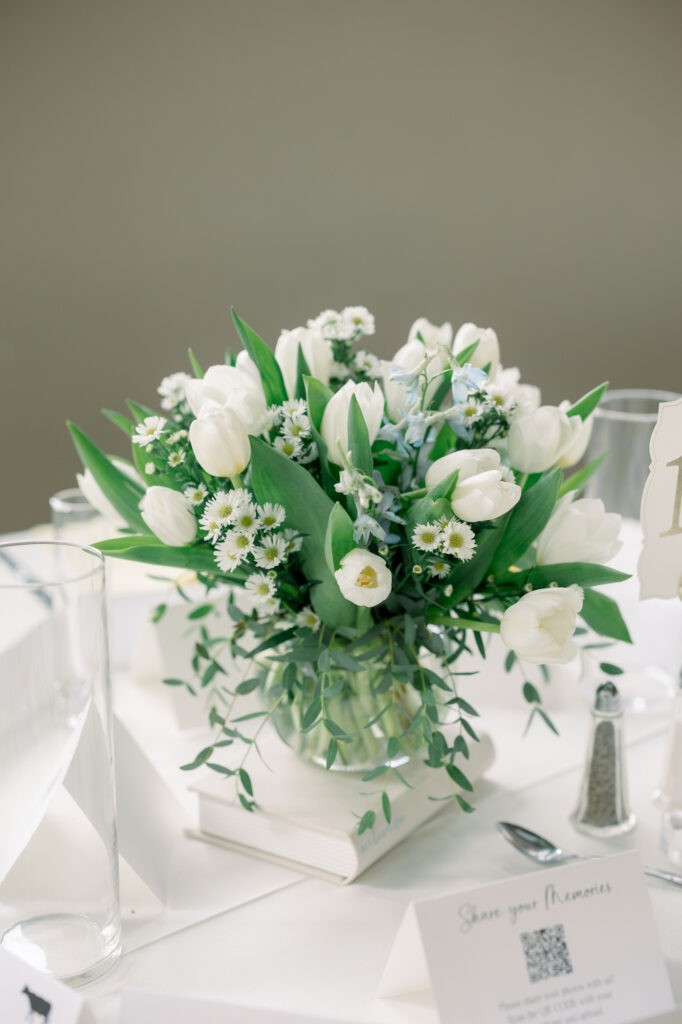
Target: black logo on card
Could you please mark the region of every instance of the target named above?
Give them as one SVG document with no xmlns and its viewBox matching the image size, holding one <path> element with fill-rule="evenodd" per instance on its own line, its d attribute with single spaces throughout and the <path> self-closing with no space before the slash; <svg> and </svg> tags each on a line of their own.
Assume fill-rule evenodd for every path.
<svg viewBox="0 0 682 1024">
<path fill-rule="evenodd" d="M 26 1019 L 37 1017 L 43 1019 L 44 1024 L 47 1024 L 52 1004 L 33 992 L 32 993 L 26 985 L 21 991 L 26 995 L 29 1002 L 29 1010 Z"/>
</svg>

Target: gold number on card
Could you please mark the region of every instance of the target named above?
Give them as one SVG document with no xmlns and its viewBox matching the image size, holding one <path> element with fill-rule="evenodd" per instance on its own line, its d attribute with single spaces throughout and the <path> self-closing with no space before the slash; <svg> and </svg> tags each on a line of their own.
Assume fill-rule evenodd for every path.
<svg viewBox="0 0 682 1024">
<path fill-rule="evenodd" d="M 661 537 L 677 535 L 682 533 L 682 526 L 680 523 L 680 516 L 682 509 L 682 455 L 677 458 L 672 460 L 667 463 L 667 467 L 677 467 L 677 478 L 675 494 L 673 506 L 672 525 L 669 529 L 660 534 Z"/>
</svg>

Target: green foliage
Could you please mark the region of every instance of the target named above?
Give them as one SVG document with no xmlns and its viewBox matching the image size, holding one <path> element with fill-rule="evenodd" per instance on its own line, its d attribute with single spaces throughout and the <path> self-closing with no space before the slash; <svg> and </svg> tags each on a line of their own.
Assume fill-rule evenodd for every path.
<svg viewBox="0 0 682 1024">
<path fill-rule="evenodd" d="M 490 572 L 495 576 L 506 571 L 512 565 L 516 564 L 547 524 L 556 504 L 558 492 L 562 479 L 562 471 L 557 468 L 541 478 L 532 488 L 522 494 L 521 498 L 511 512 L 501 541 L 490 566 Z"/>
<path fill-rule="evenodd" d="M 613 599 L 606 595 L 597 591 L 586 589 L 584 593 L 584 598 L 581 615 L 586 624 L 598 634 L 628 643 L 632 642 L 628 629 L 617 604 Z"/>
<path fill-rule="evenodd" d="M 596 409 L 609 386 L 608 380 L 589 392 L 568 409 L 567 414 L 570 416 L 578 415 L 583 421 Z"/>
<path fill-rule="evenodd" d="M 144 492 L 142 488 L 119 470 L 88 436 L 70 421 L 67 425 L 79 456 L 84 465 L 89 468 L 102 491 L 129 526 L 144 534 L 150 532 L 139 511 L 138 506 Z"/>
<path fill-rule="evenodd" d="M 250 326 L 245 323 L 232 308 L 232 318 L 242 343 L 251 358 L 258 368 L 261 378 L 263 388 L 268 404 L 281 404 L 287 400 L 287 394 L 281 371 L 272 351 Z"/>
</svg>

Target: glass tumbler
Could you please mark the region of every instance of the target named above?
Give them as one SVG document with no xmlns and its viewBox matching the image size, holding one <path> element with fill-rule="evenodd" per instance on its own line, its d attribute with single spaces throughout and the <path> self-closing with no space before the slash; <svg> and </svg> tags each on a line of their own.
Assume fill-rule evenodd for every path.
<svg viewBox="0 0 682 1024">
<path fill-rule="evenodd" d="M 37 968 L 75 986 L 90 981 L 108 969 L 119 955 L 121 938 L 111 708 L 105 604 L 104 558 L 97 550 L 63 542 L 0 543 L 0 822 L 0 945 Z"/>
<path fill-rule="evenodd" d="M 618 677 L 618 685 L 625 709 L 637 712 L 660 712 L 668 707 L 674 693 L 679 664 L 679 611 L 674 602 L 655 599 L 640 602 L 637 566 L 642 540 L 640 510 L 643 492 L 650 469 L 650 439 L 657 421 L 659 404 L 679 399 L 679 394 L 663 390 L 621 389 L 607 392 L 594 414 L 592 434 L 585 458 L 588 463 L 606 450 L 607 457 L 587 483 L 584 492 L 584 498 L 602 498 L 607 512 L 617 512 L 623 516 L 621 535 L 623 549 L 610 563 L 615 568 L 632 575 L 628 581 L 603 589 L 619 603 L 633 640 L 633 645 L 619 644 L 612 650 L 600 651 L 596 659 L 614 662 L 624 669 L 624 675 Z M 596 664 L 591 668 L 586 663 L 586 683 L 593 686 L 602 679 Z"/>
<path fill-rule="evenodd" d="M 59 541 L 83 542 L 83 538 L 89 543 L 100 538 L 95 535 L 97 531 L 91 531 L 91 526 L 96 523 L 102 534 L 100 513 L 94 508 L 78 487 L 62 489 L 50 497 L 49 502 L 55 539 Z M 92 538 L 83 537 L 83 533 L 93 532 Z"/>
</svg>

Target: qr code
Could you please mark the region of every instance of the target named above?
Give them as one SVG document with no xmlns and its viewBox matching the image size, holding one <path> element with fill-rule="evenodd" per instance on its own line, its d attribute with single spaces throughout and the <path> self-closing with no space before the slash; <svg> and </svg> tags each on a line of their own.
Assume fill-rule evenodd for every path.
<svg viewBox="0 0 682 1024">
<path fill-rule="evenodd" d="M 521 933 L 521 940 L 526 960 L 526 964 L 531 982 L 536 982 L 572 973 L 573 969 L 565 936 L 565 931 L 562 923 L 552 927 L 543 928 L 532 932 Z"/>
</svg>

